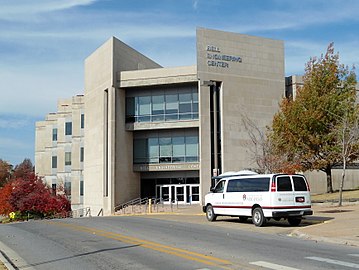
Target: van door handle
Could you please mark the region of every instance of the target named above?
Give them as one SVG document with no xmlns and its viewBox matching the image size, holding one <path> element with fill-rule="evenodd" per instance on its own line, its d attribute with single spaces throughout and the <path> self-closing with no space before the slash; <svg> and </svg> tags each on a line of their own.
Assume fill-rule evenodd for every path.
<svg viewBox="0 0 359 270">
<path fill-rule="evenodd" d="M 223 198 L 224 200 L 224 196 L 225 196 L 223 193 Z"/>
</svg>

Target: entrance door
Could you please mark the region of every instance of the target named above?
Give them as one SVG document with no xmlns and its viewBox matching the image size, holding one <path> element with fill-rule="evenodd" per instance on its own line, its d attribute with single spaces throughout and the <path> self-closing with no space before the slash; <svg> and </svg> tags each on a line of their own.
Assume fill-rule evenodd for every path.
<svg viewBox="0 0 359 270">
<path fill-rule="evenodd" d="M 199 203 L 200 201 L 200 194 L 199 189 L 200 191 L 199 185 L 191 185 L 190 189 L 191 195 L 191 202 L 194 203 Z"/>
<path fill-rule="evenodd" d="M 157 185 L 156 188 L 157 193 L 156 196 L 164 203 L 169 203 L 190 204 L 194 203 L 195 204 L 199 203 L 200 199 L 199 189 L 199 185 Z"/>
<path fill-rule="evenodd" d="M 185 186 L 183 185 L 176 185 L 175 188 L 175 196 L 176 202 L 180 203 L 184 203 L 185 201 Z"/>
<path fill-rule="evenodd" d="M 161 201 L 166 202 L 170 202 L 171 198 L 169 197 L 171 197 L 170 186 L 160 186 L 160 195 Z"/>
</svg>

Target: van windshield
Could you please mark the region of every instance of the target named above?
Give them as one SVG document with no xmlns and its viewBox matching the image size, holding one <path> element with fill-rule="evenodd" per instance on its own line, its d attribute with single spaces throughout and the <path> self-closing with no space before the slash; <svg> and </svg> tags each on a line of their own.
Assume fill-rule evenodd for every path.
<svg viewBox="0 0 359 270">
<path fill-rule="evenodd" d="M 269 191 L 269 184 L 270 178 L 268 177 L 264 177 L 258 178 L 260 177 L 256 178 L 249 178 L 237 179 L 229 180 L 227 187 L 227 192 L 258 192 Z"/>
</svg>

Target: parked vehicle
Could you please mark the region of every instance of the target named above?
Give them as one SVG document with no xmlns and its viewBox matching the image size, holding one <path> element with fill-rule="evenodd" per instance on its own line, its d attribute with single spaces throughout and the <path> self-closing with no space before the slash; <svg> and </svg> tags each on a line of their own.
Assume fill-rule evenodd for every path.
<svg viewBox="0 0 359 270">
<path fill-rule="evenodd" d="M 291 175 L 285 174 L 257 174 L 253 172 L 246 171 L 242 171 L 237 173 L 233 172 L 225 173 L 217 177 L 217 183 L 210 193 L 206 195 L 203 210 L 206 214 L 208 221 L 215 221 L 218 216 L 237 216 L 243 222 L 252 217 L 252 222 L 257 226 L 264 226 L 270 218 L 277 220 L 283 218 L 287 219 L 290 225 L 295 226 L 300 224 L 303 216 L 308 215 L 312 215 L 310 193 L 309 185 L 304 175 L 296 174 Z"/>
</svg>

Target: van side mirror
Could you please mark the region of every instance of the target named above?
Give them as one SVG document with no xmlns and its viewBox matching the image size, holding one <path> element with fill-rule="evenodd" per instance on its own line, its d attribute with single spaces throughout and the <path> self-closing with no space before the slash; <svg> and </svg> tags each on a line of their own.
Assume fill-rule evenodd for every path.
<svg viewBox="0 0 359 270">
<path fill-rule="evenodd" d="M 211 187 L 210 190 L 211 193 L 213 193 L 215 189 L 214 187 Z"/>
</svg>

